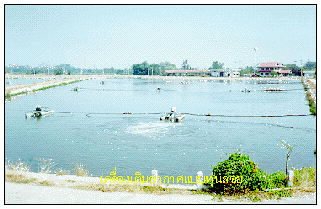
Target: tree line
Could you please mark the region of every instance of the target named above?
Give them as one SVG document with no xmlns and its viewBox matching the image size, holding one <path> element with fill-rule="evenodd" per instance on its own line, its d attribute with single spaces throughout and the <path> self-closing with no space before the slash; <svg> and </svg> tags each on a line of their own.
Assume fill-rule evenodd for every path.
<svg viewBox="0 0 321 209">
<path fill-rule="evenodd" d="M 162 62 L 158 64 L 148 64 L 147 61 L 140 64 L 133 64 L 131 69 L 117 69 L 113 68 L 93 69 L 75 68 L 69 64 L 61 64 L 54 67 L 49 68 L 49 74 L 60 75 L 65 74 L 69 75 L 76 74 L 93 74 L 98 75 L 119 74 L 148 75 L 165 75 L 165 70 L 179 70 L 177 69 L 186 70 L 196 70 L 188 62 L 188 60 L 184 60 L 182 63 L 181 68 L 177 68 L 176 65 L 169 62 Z M 44 66 L 37 67 L 10 65 L 12 66 L 5 66 L 5 73 L 20 74 L 48 74 L 48 67 Z M 316 62 L 307 62 L 301 67 L 299 67 L 295 64 L 285 64 L 286 68 L 283 70 L 291 70 L 294 75 L 301 76 L 301 69 L 304 73 L 305 70 L 316 70 Z M 252 74 L 258 70 L 251 66 L 247 66 L 242 68 L 241 67 L 240 75 L 248 74 Z M 215 60 L 209 68 L 210 69 L 222 69 L 225 64 Z"/>
</svg>

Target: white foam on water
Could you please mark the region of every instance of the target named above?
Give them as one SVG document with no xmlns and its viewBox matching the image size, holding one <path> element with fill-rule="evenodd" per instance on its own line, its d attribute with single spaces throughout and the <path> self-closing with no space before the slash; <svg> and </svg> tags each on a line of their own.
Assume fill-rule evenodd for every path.
<svg viewBox="0 0 321 209">
<path fill-rule="evenodd" d="M 151 134 L 166 133 L 168 132 L 170 128 L 175 126 L 175 124 L 166 122 L 152 122 L 148 123 L 140 123 L 137 125 L 135 125 L 128 127 L 127 132 L 133 134 Z"/>
</svg>

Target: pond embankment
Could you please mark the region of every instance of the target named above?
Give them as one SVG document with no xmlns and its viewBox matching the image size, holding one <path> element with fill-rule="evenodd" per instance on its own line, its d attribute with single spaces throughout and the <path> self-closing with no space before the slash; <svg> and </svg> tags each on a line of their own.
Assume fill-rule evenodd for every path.
<svg viewBox="0 0 321 209">
<path fill-rule="evenodd" d="M 79 81 L 80 80 L 74 79 L 76 78 L 73 78 L 69 79 L 65 79 L 55 80 L 55 79 L 43 82 L 23 85 L 5 86 L 5 96 L 6 98 L 10 98 L 13 96 L 15 96 L 28 93 L 46 89 L 57 86 L 66 85 Z"/>
<path fill-rule="evenodd" d="M 36 173 L 31 172 L 11 171 L 6 171 L 5 194 L 5 203 L 8 204 L 316 204 L 316 192 L 306 191 L 301 189 L 294 192 L 292 197 L 272 198 L 262 199 L 262 201 L 254 202 L 249 198 L 245 196 L 221 196 L 217 198 L 209 193 L 203 192 L 197 192 L 187 186 L 180 185 L 178 189 L 175 185 L 145 186 L 138 184 L 109 184 L 101 183 L 100 177 L 82 177 L 70 175 L 63 175 Z"/>
<path fill-rule="evenodd" d="M 306 93 L 306 97 L 309 102 L 310 112 L 314 115 L 316 115 L 316 79 L 302 79 L 302 83 L 305 91 Z"/>
</svg>

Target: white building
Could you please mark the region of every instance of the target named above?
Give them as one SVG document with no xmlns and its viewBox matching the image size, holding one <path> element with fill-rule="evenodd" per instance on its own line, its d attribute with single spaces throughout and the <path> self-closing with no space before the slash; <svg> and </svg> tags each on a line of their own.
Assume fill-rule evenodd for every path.
<svg viewBox="0 0 321 209">
<path fill-rule="evenodd" d="M 315 70 L 303 70 L 303 73 L 304 77 L 309 78 L 313 78 L 315 74 Z"/>
<path fill-rule="evenodd" d="M 210 69 L 211 73 L 211 76 L 216 77 L 239 77 L 240 75 L 240 73 L 241 69 Z"/>
</svg>

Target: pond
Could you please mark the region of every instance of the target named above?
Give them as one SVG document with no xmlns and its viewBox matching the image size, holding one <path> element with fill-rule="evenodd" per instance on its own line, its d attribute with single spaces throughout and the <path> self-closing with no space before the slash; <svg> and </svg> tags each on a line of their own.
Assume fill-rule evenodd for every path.
<svg viewBox="0 0 321 209">
<path fill-rule="evenodd" d="M 49 159 L 58 164 L 53 170 L 63 169 L 72 170 L 74 163 L 80 163 L 94 176 L 107 175 L 117 167 L 117 175 L 134 176 L 136 171 L 145 176 L 151 174 L 151 170 L 157 169 L 160 176 L 196 175 L 197 171 L 203 171 L 204 175 L 210 175 L 213 165 L 228 158 L 228 153 L 239 150 L 250 157 L 260 168 L 268 173 L 285 170 L 286 150 L 281 147 L 281 139 L 294 146 L 288 166 L 298 168 L 316 165 L 316 158 L 313 152 L 316 148 L 316 117 L 309 114 L 309 108 L 301 82 L 297 80 L 204 80 L 200 79 L 187 80 L 177 79 L 104 79 L 104 84 L 99 80 L 87 80 L 65 86 L 61 86 L 17 97 L 5 103 L 5 159 L 15 161 L 20 159 L 28 164 L 34 172 L 38 172 L 38 158 Z M 24 113 L 34 109 L 38 105 L 52 109 L 56 112 L 48 117 L 36 118 L 26 118 Z M 175 106 L 178 112 L 185 113 L 185 119 L 178 123 L 159 120 L 162 114 L 169 111 Z M 272 92 L 265 92 L 269 88 L 280 88 L 286 91 Z M 81 87 L 82 91 L 70 91 L 77 86 Z M 281 116 L 285 117 L 252 117 L 255 116 Z M 308 115 L 306 116 L 285 116 L 283 115 Z M 250 92 L 242 92 L 246 87 Z M 121 114 L 128 111 L 133 114 Z"/>
</svg>

